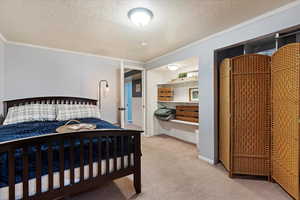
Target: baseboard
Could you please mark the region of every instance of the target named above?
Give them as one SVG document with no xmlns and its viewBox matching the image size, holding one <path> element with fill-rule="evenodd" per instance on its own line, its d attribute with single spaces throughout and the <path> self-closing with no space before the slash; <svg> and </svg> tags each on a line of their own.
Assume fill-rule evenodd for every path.
<svg viewBox="0 0 300 200">
<path fill-rule="evenodd" d="M 143 136 L 147 138 L 154 137 L 149 135 L 147 135 L 144 131 L 144 135 Z"/>
<path fill-rule="evenodd" d="M 199 159 L 204 161 L 212 165 L 215 165 L 216 164 L 214 160 L 212 160 L 200 155 L 198 155 L 198 157 Z"/>
</svg>

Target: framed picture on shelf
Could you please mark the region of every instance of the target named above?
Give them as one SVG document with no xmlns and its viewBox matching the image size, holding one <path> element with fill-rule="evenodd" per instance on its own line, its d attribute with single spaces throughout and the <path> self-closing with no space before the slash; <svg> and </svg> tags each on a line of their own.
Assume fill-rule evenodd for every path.
<svg viewBox="0 0 300 200">
<path fill-rule="evenodd" d="M 199 101 L 199 95 L 198 88 L 189 88 L 189 100 L 192 101 Z"/>
</svg>

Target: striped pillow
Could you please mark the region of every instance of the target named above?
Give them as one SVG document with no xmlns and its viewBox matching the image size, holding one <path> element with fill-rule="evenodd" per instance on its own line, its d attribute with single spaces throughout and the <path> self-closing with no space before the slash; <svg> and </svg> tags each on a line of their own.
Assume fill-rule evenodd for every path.
<svg viewBox="0 0 300 200">
<path fill-rule="evenodd" d="M 9 108 L 7 116 L 3 124 L 4 125 L 19 123 L 23 122 L 40 121 L 54 121 L 56 118 L 56 109 L 55 105 L 49 104 L 26 104 L 28 105 L 17 106 Z"/>
<path fill-rule="evenodd" d="M 94 105 L 57 105 L 57 115 L 56 120 L 61 121 L 74 119 L 89 118 L 99 118 L 100 120 L 100 112 L 98 107 Z"/>
</svg>

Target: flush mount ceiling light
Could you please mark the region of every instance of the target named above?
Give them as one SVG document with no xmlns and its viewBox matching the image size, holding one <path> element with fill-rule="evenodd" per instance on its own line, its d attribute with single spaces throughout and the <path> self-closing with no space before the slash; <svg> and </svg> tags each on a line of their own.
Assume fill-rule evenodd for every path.
<svg viewBox="0 0 300 200">
<path fill-rule="evenodd" d="M 149 44 L 146 42 L 141 42 L 141 46 L 147 46 Z"/>
<path fill-rule="evenodd" d="M 138 7 L 140 8 L 134 8 L 128 11 L 128 17 L 135 25 L 140 26 L 145 26 L 149 24 L 153 17 L 153 15 L 152 11 L 146 8 Z"/>
<path fill-rule="evenodd" d="M 176 71 L 179 67 L 179 65 L 175 64 L 171 64 L 167 66 L 170 71 Z"/>
</svg>

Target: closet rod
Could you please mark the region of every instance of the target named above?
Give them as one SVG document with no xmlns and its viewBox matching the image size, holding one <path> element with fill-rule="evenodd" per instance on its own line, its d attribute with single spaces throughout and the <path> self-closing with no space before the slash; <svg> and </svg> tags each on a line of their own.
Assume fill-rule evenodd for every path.
<svg viewBox="0 0 300 200">
<path fill-rule="evenodd" d="M 300 30 L 297 31 L 296 31 L 286 34 L 280 35 L 280 33 L 278 37 L 274 37 L 277 39 L 284 38 L 292 35 L 299 34 L 300 34 Z"/>
</svg>

